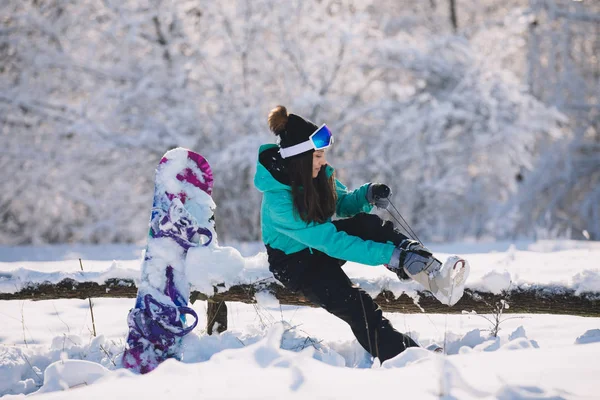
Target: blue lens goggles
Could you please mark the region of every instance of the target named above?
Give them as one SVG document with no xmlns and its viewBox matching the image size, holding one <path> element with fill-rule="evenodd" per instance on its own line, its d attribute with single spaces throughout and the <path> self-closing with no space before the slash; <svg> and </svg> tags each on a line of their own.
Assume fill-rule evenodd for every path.
<svg viewBox="0 0 600 400">
<path fill-rule="evenodd" d="M 324 124 L 310 135 L 308 140 L 293 146 L 285 148 L 280 148 L 279 152 L 283 158 L 288 158 L 312 150 L 323 150 L 329 147 L 334 143 L 334 139 L 331 130 Z"/>
<path fill-rule="evenodd" d="M 314 150 L 321 150 L 330 147 L 334 140 L 331 132 L 327 126 L 324 124 L 314 132 L 309 138 L 314 146 Z"/>
</svg>

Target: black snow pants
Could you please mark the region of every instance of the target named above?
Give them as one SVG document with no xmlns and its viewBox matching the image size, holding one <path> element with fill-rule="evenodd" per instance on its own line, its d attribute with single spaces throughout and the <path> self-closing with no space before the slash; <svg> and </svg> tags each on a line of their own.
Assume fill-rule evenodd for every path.
<svg viewBox="0 0 600 400">
<path fill-rule="evenodd" d="M 288 255 L 281 251 L 267 246 L 268 257 L 271 271 L 277 279 L 289 289 L 300 293 L 314 304 L 321 307 L 349 324 L 356 338 L 365 350 L 382 362 L 395 356 L 409 347 L 418 346 L 411 338 L 395 330 L 387 319 L 383 317 L 381 309 L 366 292 L 353 284 L 341 267 L 346 261 L 333 258 L 322 252 L 312 249 L 307 249 Z M 382 220 L 378 215 L 361 213 L 351 218 L 333 221 L 338 231 L 343 231 L 351 235 L 378 242 L 399 244 L 406 237 L 394 229 L 392 222 Z"/>
</svg>

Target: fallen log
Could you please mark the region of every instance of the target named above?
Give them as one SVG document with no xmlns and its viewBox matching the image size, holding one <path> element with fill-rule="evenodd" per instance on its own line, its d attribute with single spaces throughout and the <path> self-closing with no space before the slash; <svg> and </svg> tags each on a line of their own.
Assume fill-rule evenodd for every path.
<svg viewBox="0 0 600 400">
<path fill-rule="evenodd" d="M 497 305 L 503 300 L 511 306 L 503 313 L 542 313 L 600 317 L 600 293 L 577 294 L 572 289 L 557 287 L 541 287 L 517 288 L 497 294 L 466 289 L 463 298 L 451 308 L 440 303 L 428 292 L 418 292 L 418 302 L 404 293 L 397 297 L 391 292 L 384 289 L 374 298 L 384 312 L 419 313 L 458 313 L 475 311 L 477 313 L 493 313 Z M 80 282 L 67 278 L 55 284 L 47 283 L 31 284 L 14 293 L 0 293 L 0 300 L 34 300 L 103 298 L 134 298 L 137 293 L 137 288 L 133 280 L 123 279 L 108 279 L 102 285 L 95 282 Z M 193 290 L 189 301 L 204 300 L 214 303 L 234 301 L 246 303 L 256 303 L 255 294 L 262 291 L 267 291 L 273 294 L 282 305 L 312 306 L 312 304 L 300 294 L 290 291 L 270 279 L 251 284 L 234 285 L 227 290 L 222 286 L 215 287 L 215 293 L 210 295 Z M 227 307 L 210 307 L 215 310 Z M 213 315 L 209 320 L 215 319 Z"/>
</svg>

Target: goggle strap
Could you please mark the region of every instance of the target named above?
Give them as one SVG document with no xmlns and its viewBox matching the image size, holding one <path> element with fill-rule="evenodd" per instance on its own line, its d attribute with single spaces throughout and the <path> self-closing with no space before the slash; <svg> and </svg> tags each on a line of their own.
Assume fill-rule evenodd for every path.
<svg viewBox="0 0 600 400">
<path fill-rule="evenodd" d="M 279 152 L 283 158 L 288 158 L 305 152 L 314 149 L 314 146 L 311 140 L 307 140 L 307 141 L 300 143 L 290 147 L 284 148 L 280 148 Z"/>
</svg>

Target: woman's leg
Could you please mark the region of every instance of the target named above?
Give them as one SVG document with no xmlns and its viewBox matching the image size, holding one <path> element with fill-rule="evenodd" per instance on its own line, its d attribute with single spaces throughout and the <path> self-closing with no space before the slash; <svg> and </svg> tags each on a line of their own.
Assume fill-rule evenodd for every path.
<svg viewBox="0 0 600 400">
<path fill-rule="evenodd" d="M 411 338 L 395 330 L 387 319 L 383 317 L 381 309 L 365 291 L 353 285 L 336 260 L 323 253 L 315 251 L 310 257 L 306 257 L 298 262 L 304 271 L 302 278 L 298 284 L 299 290 L 307 299 L 348 323 L 359 343 L 374 357 L 378 357 L 382 362 L 395 356 L 409 347 L 419 346 Z"/>
<path fill-rule="evenodd" d="M 360 213 L 353 217 L 339 220 L 333 222 L 337 229 L 366 240 L 370 240 L 378 242 L 390 242 L 398 246 L 407 237 L 395 229 L 392 222 L 384 220 L 378 216 L 373 214 Z M 376 320 L 380 319 L 379 327 L 376 331 L 378 336 L 377 341 L 378 345 L 377 349 L 383 354 L 383 358 L 379 357 L 382 362 L 386 359 L 390 358 L 400 353 L 407 347 L 419 346 L 412 339 L 395 330 L 387 319 L 384 318 L 379 307 L 368 294 L 359 288 L 363 300 L 361 304 L 365 304 L 369 309 L 373 310 L 372 313 Z M 401 278 L 410 279 L 408 275 L 404 274 Z"/>
<path fill-rule="evenodd" d="M 391 221 L 384 220 L 377 215 L 373 214 L 360 213 L 352 217 L 333 221 L 338 231 L 344 231 L 350 235 L 359 237 L 365 240 L 370 240 L 385 243 L 390 242 L 398 246 L 404 240 L 408 238 L 396 229 Z"/>
<path fill-rule="evenodd" d="M 360 344 L 374 357 L 378 357 L 382 362 L 395 356 L 409 347 L 419 346 L 416 342 L 409 337 L 395 330 L 389 321 L 382 314 L 382 310 L 364 290 L 354 286 L 340 266 L 340 261 L 314 249 L 312 253 L 307 249 L 289 256 L 279 250 L 266 247 L 269 257 L 270 269 L 278 280 L 291 290 L 300 292 L 310 301 L 348 323 Z M 376 215 L 360 213 L 354 217 L 333 222 L 338 230 L 368 240 L 398 244 L 407 237 L 396 231 L 390 221 L 384 221 Z"/>
<path fill-rule="evenodd" d="M 344 231 L 350 235 L 359 237 L 365 240 L 369 240 L 384 243 L 390 242 L 397 246 L 407 237 L 394 228 L 393 223 L 385 220 L 374 214 L 359 213 L 353 217 L 334 221 L 333 223 L 338 231 Z M 407 280 L 411 279 L 402 268 L 395 272 L 401 280 Z M 343 265 L 346 261 L 340 261 L 339 265 Z"/>
</svg>

